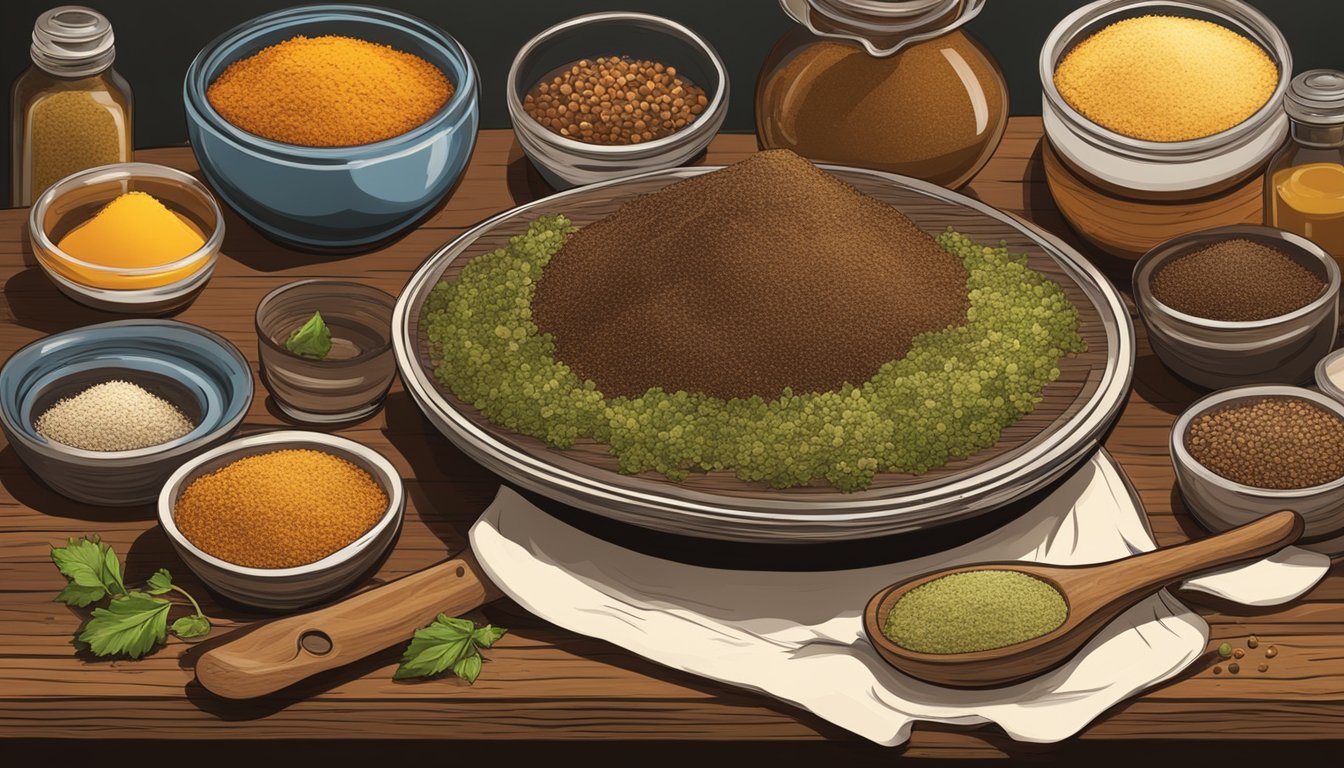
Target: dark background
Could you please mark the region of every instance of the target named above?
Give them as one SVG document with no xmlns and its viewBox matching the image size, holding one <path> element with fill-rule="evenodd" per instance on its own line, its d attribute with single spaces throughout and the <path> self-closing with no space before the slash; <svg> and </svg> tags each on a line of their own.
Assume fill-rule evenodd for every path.
<svg viewBox="0 0 1344 768">
<path fill-rule="evenodd" d="M 376 4 L 408 11 L 443 28 L 465 46 L 481 69 L 481 128 L 505 128 L 510 125 L 504 105 L 504 81 L 514 53 L 527 39 L 551 24 L 576 15 L 601 10 L 638 10 L 674 18 L 707 37 L 727 63 L 732 86 L 726 132 L 753 131 L 752 103 L 757 70 L 775 41 L 792 25 L 775 0 L 487 0 L 483 3 L 443 0 L 390 0 Z M 184 143 L 185 131 L 181 97 L 182 78 L 191 59 L 206 43 L 233 26 L 265 12 L 298 4 L 284 0 L 231 0 L 203 2 L 175 0 L 83 0 L 109 17 L 116 36 L 116 68 L 131 84 L 135 98 L 135 147 L 140 148 Z M 1058 20 L 1085 0 L 990 0 L 981 15 L 967 26 L 971 33 L 991 50 L 1008 79 L 1012 114 L 1040 114 L 1040 96 L 1037 61 L 1042 42 Z M 1317 67 L 1344 67 L 1344 52 L 1338 42 L 1344 26 L 1344 3 L 1315 0 L 1253 0 L 1281 28 L 1293 49 L 1296 71 Z M 38 14 L 63 0 L 0 0 L 0 72 L 10 84 L 29 64 L 28 49 L 32 24 Z M 9 150 L 0 154 L 0 202 L 8 206 Z M 5 126 L 10 124 L 9 98 L 3 104 Z"/>
</svg>

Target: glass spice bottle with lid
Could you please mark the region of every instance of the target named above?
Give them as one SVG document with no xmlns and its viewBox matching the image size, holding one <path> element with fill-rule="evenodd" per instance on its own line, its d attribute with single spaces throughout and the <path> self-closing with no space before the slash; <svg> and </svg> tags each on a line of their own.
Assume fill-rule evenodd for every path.
<svg viewBox="0 0 1344 768">
<path fill-rule="evenodd" d="M 34 24 L 30 52 L 33 65 L 16 79 L 11 94 L 11 197 L 13 206 L 28 205 L 56 181 L 78 171 L 105 164 L 130 161 L 132 152 L 132 93 L 129 85 L 112 67 L 115 56 L 113 29 L 104 15 L 82 6 L 61 6 L 42 13 Z"/>
<path fill-rule="evenodd" d="M 869 168 L 912 176 L 951 188 L 965 184 L 986 163 L 1001 140 L 1008 118 L 1008 88 L 994 59 L 960 27 L 979 13 L 986 0 L 779 0 L 785 12 L 801 25 L 783 36 L 767 59 L 757 84 L 755 111 L 759 144 L 764 148 L 788 148 L 814 161 Z"/>
<path fill-rule="evenodd" d="M 1291 139 L 1271 160 L 1266 173 L 1265 192 L 1265 221 L 1272 226 L 1307 237 L 1344 265 L 1344 71 L 1317 69 L 1301 73 L 1293 79 L 1284 101 L 1284 107 L 1289 119 Z"/>
</svg>

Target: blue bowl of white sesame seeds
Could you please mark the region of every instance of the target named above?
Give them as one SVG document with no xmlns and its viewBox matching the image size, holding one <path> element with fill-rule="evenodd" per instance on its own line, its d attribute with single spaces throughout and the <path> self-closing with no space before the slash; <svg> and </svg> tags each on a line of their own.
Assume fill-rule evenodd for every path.
<svg viewBox="0 0 1344 768">
<path fill-rule="evenodd" d="M 227 439 L 239 427 L 251 404 L 254 390 L 250 365 L 235 346 L 210 331 L 175 320 L 137 319 L 105 323 L 54 334 L 19 349 L 0 369 L 0 426 L 14 451 L 35 476 L 58 493 L 84 503 L 108 506 L 137 505 L 155 500 L 166 478 L 186 461 Z M 82 439 L 53 440 L 53 429 L 39 427 L 38 420 L 91 391 L 113 382 L 122 390 L 130 390 L 188 422 L 168 440 L 127 448 L 109 426 L 117 423 L 110 412 L 104 418 L 95 403 L 80 410 Z"/>
</svg>

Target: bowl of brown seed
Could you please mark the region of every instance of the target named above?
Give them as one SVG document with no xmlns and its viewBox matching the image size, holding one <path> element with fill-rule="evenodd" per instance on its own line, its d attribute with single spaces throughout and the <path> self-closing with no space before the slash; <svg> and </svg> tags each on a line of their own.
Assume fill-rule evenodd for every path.
<svg viewBox="0 0 1344 768">
<path fill-rule="evenodd" d="M 643 13 L 607 12 L 574 17 L 540 32 L 518 51 L 507 79 L 507 106 L 519 144 L 547 183 L 560 190 L 637 173 L 685 165 L 705 149 L 726 118 L 729 86 L 726 69 L 715 49 L 697 33 L 674 21 Z"/>
<path fill-rule="evenodd" d="M 1287 386 L 1247 386 L 1222 390 L 1198 400 L 1179 417 L 1170 437 L 1170 449 L 1179 490 L 1192 515 L 1205 527 L 1217 533 L 1249 522 L 1282 509 L 1292 509 L 1302 516 L 1306 524 L 1303 541 L 1324 541 L 1344 532 L 1344 404 L 1310 389 Z"/>
<path fill-rule="evenodd" d="M 1310 240 L 1272 227 L 1237 225 L 1186 234 L 1164 242 L 1145 255 L 1135 266 L 1133 284 L 1135 301 L 1155 354 L 1175 374 L 1206 390 L 1252 384 L 1302 384 L 1311 379 L 1317 362 L 1333 348 L 1338 324 L 1341 275 L 1336 260 Z"/>
</svg>

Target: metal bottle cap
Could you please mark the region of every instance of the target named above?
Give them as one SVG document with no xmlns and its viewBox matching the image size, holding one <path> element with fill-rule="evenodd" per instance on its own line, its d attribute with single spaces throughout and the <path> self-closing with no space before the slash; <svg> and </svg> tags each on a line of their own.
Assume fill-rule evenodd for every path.
<svg viewBox="0 0 1344 768">
<path fill-rule="evenodd" d="M 99 12 L 83 6 L 60 6 L 42 13 L 34 24 L 30 53 L 34 64 L 48 73 L 63 77 L 86 77 L 101 72 L 111 65 L 115 57 L 114 38 L 110 22 Z"/>
<path fill-rule="evenodd" d="M 1344 125 L 1344 72 L 1328 69 L 1314 69 L 1299 74 L 1292 81 L 1285 99 L 1285 109 L 1289 117 L 1294 121 L 1316 126 L 1329 126 Z"/>
</svg>

